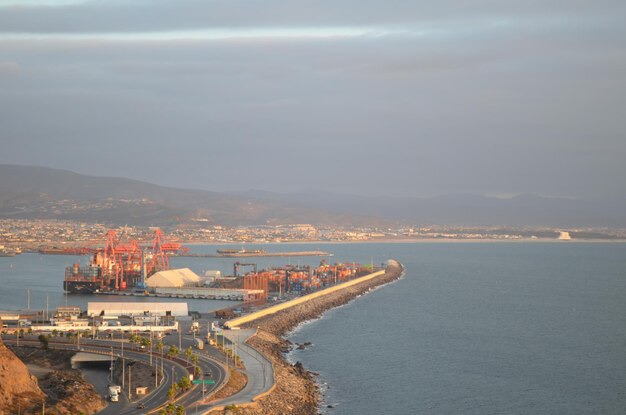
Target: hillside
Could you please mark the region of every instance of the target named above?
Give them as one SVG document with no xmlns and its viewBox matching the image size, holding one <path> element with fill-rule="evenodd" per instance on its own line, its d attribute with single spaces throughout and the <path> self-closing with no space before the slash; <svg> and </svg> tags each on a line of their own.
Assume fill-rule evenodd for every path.
<svg viewBox="0 0 626 415">
<path fill-rule="evenodd" d="M 506 198 L 502 198 L 471 194 L 457 194 L 432 197 L 384 197 L 345 195 L 319 191 L 312 191 L 295 194 L 283 194 L 267 192 L 253 191 L 239 194 L 260 202 L 296 199 L 312 208 L 323 206 L 327 210 L 337 214 L 355 214 L 412 224 L 429 224 L 475 226 L 540 226 L 562 228 L 579 227 L 604 227 L 621 228 L 626 227 L 626 200 L 587 200 L 547 197 L 527 194 Z"/>
<path fill-rule="evenodd" d="M 23 414 L 27 409 L 35 407 L 40 407 L 44 394 L 38 386 L 37 379 L 31 375 L 24 363 L 15 356 L 12 351 L 8 349 L 0 338 L 0 415 L 9 414 L 14 414 L 21 410 Z"/>
<path fill-rule="evenodd" d="M 230 226 L 245 225 L 308 223 L 319 225 L 354 225 L 366 223 L 384 223 L 368 217 L 341 213 L 331 213 L 320 207 L 311 208 L 305 205 L 283 200 L 256 200 L 248 197 L 200 190 L 170 188 L 140 181 L 121 178 L 87 176 L 68 171 L 34 166 L 0 165 L 0 218 L 39 219 L 65 219 L 118 224 L 163 226 L 187 222 L 193 218 L 207 218 L 211 223 Z"/>
<path fill-rule="evenodd" d="M 427 198 L 407 197 L 379 197 L 336 194 L 317 190 L 290 194 L 255 191 L 239 193 L 222 193 L 203 190 L 171 188 L 140 181 L 121 178 L 87 176 L 63 170 L 29 166 L 0 165 L 0 218 L 39 219 L 65 219 L 116 224 L 165 226 L 188 222 L 195 218 L 207 218 L 209 223 L 229 226 L 310 223 L 314 225 L 349 226 L 392 226 L 398 223 L 485 226 L 605 227 L 626 228 L 625 200 L 600 201 L 521 195 L 509 198 L 501 198 L 470 194 L 447 195 Z"/>
</svg>

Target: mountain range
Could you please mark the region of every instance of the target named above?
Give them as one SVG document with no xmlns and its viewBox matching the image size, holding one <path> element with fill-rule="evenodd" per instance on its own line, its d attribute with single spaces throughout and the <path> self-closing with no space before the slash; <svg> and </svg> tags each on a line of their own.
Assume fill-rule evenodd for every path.
<svg viewBox="0 0 626 415">
<path fill-rule="evenodd" d="M 529 194 L 506 198 L 501 198 L 470 194 L 459 194 L 425 198 L 409 197 L 378 197 L 337 194 L 316 190 L 287 194 L 253 190 L 247 192 L 223 193 L 204 190 L 172 188 L 131 179 L 87 176 L 69 171 L 44 167 L 9 165 L 0 165 L 0 218 L 61 219 L 117 224 L 166 226 L 190 222 L 197 218 L 207 219 L 209 223 L 228 226 L 309 223 L 320 226 L 390 226 L 398 224 L 440 224 L 478 226 L 621 227 L 626 227 L 626 208 L 623 200 L 601 201 L 543 197 Z"/>
</svg>

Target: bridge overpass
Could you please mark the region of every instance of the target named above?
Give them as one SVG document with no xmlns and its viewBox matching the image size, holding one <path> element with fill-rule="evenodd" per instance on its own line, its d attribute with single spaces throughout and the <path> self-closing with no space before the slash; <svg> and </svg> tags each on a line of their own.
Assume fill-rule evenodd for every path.
<svg viewBox="0 0 626 415">
<path fill-rule="evenodd" d="M 111 357 L 106 355 L 86 352 L 77 352 L 71 359 L 71 366 L 74 370 L 80 368 L 82 364 L 87 363 L 96 363 L 107 362 L 107 363 L 111 362 Z"/>
</svg>

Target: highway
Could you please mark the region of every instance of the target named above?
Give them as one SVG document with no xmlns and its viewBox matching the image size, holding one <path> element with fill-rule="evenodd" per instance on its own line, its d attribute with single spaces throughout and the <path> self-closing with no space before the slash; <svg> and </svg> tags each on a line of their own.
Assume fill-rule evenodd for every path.
<svg viewBox="0 0 626 415">
<path fill-rule="evenodd" d="M 128 389 L 123 390 L 119 402 L 113 402 L 107 401 L 108 406 L 98 413 L 102 415 L 123 415 L 155 413 L 159 408 L 168 403 L 167 392 L 172 384 L 172 373 L 176 382 L 189 374 L 186 361 L 180 358 L 172 360 L 165 358 L 163 364 L 163 379 L 155 391 L 153 385 L 147 385 L 152 392 L 143 398 L 129 402 L 128 397 Z M 215 385 L 206 385 L 204 393 L 201 385 L 194 385 L 190 390 L 179 395 L 175 403 L 191 410 L 192 406 L 227 379 L 226 371 L 222 366 L 204 353 L 198 353 L 199 357 L 198 363 L 204 374 L 211 373 Z M 121 342 L 108 340 L 92 340 L 82 339 L 80 347 L 82 351 L 107 355 L 113 354 L 116 358 L 122 356 Z M 103 370 L 85 369 L 85 377 L 103 397 L 107 398 L 110 373 L 109 370 Z M 129 360 L 141 361 L 149 365 L 150 359 L 149 352 L 133 350 L 126 345 L 123 351 L 124 360 Z M 50 341 L 49 347 L 57 349 L 77 350 L 77 344 L 60 341 Z M 39 341 L 34 339 L 20 339 L 20 343 L 36 346 L 40 345 Z M 3 338 L 6 344 L 14 344 L 16 339 L 8 337 Z M 193 342 L 193 338 L 186 340 L 185 344 Z M 141 409 L 137 407 L 141 402 L 145 407 Z M 196 352 L 203 352 L 197 349 Z"/>
</svg>

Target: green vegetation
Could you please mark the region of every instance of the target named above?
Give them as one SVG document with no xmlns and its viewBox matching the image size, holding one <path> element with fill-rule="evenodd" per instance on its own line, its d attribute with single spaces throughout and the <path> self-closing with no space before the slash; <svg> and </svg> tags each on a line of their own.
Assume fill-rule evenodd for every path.
<svg viewBox="0 0 626 415">
<path fill-rule="evenodd" d="M 178 393 L 178 386 L 177 384 L 173 384 L 170 388 L 169 390 L 168 388 L 167 396 L 169 400 L 173 400 L 176 396 Z"/>
<path fill-rule="evenodd" d="M 189 363 L 190 359 L 193 354 L 193 351 L 191 347 L 188 347 L 185 351 L 184 353 L 187 359 L 187 363 Z"/>
<path fill-rule="evenodd" d="M 41 344 L 42 349 L 43 349 L 47 350 L 48 348 L 49 342 L 48 337 L 42 334 L 38 336 L 38 339 Z"/>
<path fill-rule="evenodd" d="M 179 388 L 183 391 L 187 391 L 191 386 L 192 385 L 190 380 L 188 376 L 185 376 L 181 378 L 177 384 Z"/>
<path fill-rule="evenodd" d="M 180 352 L 178 348 L 174 346 L 170 346 L 168 351 L 167 353 L 167 357 L 169 358 L 173 358 L 177 356 Z"/>
<path fill-rule="evenodd" d="M 186 413 L 185 408 L 181 405 L 174 405 L 173 403 L 169 403 L 165 408 L 161 409 L 158 413 L 160 415 L 185 415 Z"/>
</svg>

